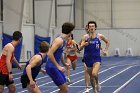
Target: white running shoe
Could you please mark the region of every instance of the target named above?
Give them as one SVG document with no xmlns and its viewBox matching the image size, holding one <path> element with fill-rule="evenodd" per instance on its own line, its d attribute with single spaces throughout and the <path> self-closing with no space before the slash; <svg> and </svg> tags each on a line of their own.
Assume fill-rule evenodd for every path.
<svg viewBox="0 0 140 93">
<path fill-rule="evenodd" d="M 89 93 L 89 89 L 87 87 L 85 90 L 85 93 Z"/>
<path fill-rule="evenodd" d="M 67 78 L 67 83 L 69 86 L 70 82 L 70 78 Z"/>
<path fill-rule="evenodd" d="M 97 92 L 100 92 L 101 90 L 101 85 L 99 84 L 97 84 L 96 89 L 97 87 Z"/>
</svg>

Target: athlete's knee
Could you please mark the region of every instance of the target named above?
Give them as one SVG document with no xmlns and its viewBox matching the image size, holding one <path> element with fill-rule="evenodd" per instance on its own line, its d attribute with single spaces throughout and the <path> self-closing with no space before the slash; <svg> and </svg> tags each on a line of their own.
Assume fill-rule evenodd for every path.
<svg viewBox="0 0 140 93">
<path fill-rule="evenodd" d="M 65 84 L 59 87 L 60 89 L 60 91 L 58 92 L 63 93 L 67 93 L 68 91 L 68 86 Z"/>
<path fill-rule="evenodd" d="M 65 87 L 63 91 L 65 92 L 63 93 L 66 93 L 68 92 L 68 87 L 67 87 L 66 88 Z"/>
<path fill-rule="evenodd" d="M 10 89 L 9 87 L 9 93 L 15 93 L 16 89 L 15 87 L 11 87 Z"/>
<path fill-rule="evenodd" d="M 0 85 L 0 93 L 3 93 L 4 87 L 5 86 Z"/>
<path fill-rule="evenodd" d="M 70 69 L 70 65 L 67 65 L 66 68 L 69 69 Z"/>
<path fill-rule="evenodd" d="M 97 77 L 99 75 L 97 73 L 93 72 L 92 73 L 92 77 Z"/>
<path fill-rule="evenodd" d="M 3 90 L 0 89 L 0 93 L 3 93 Z"/>
<path fill-rule="evenodd" d="M 15 85 L 11 84 L 13 85 L 9 85 L 8 87 L 9 89 L 9 93 L 15 93 L 16 89 Z"/>
<path fill-rule="evenodd" d="M 68 87 L 64 87 L 66 88 L 60 89 L 60 93 L 67 93 L 68 91 Z"/>
</svg>

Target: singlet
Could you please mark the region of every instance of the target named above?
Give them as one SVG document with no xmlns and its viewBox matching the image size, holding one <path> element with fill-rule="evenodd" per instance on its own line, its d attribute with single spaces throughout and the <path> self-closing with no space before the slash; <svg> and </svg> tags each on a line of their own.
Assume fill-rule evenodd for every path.
<svg viewBox="0 0 140 93">
<path fill-rule="evenodd" d="M 60 61 L 64 50 L 66 46 L 66 41 L 61 35 L 58 37 L 56 38 L 61 38 L 63 41 L 63 45 L 57 49 L 54 53 L 55 60 L 56 60 L 59 65 L 60 63 Z M 48 60 L 46 64 L 46 67 L 55 67 L 55 66 L 48 57 Z"/>
<path fill-rule="evenodd" d="M 31 69 L 33 79 L 35 79 L 40 71 L 41 69 L 41 67 L 43 63 L 43 61 L 42 61 L 40 65 L 38 66 L 36 66 L 32 68 Z M 27 65 L 29 64 L 30 60 L 26 63 L 26 65 L 23 71 L 23 74 L 27 74 L 26 69 Z M 38 54 L 35 55 L 40 55 L 42 59 L 43 60 L 42 56 L 39 52 Z"/>
<path fill-rule="evenodd" d="M 67 43 L 66 45 L 67 49 L 72 49 L 77 47 L 75 46 L 74 45 L 72 41 L 72 40 L 68 42 Z M 76 53 L 76 51 L 74 50 L 72 50 L 68 52 L 67 51 L 68 55 L 75 55 Z"/>
<path fill-rule="evenodd" d="M 6 55 L 2 54 L 0 58 L 0 72 L 3 74 L 8 74 L 8 71 L 6 63 Z M 14 53 L 13 51 L 10 61 L 11 65 L 14 57 Z M 11 44 L 13 43 L 9 43 Z M 12 46 L 13 46 L 14 45 L 12 45 Z"/>
<path fill-rule="evenodd" d="M 99 38 L 97 34 L 95 35 L 97 36 L 89 41 L 89 45 L 85 46 L 84 51 L 84 57 L 91 57 L 96 56 L 100 56 L 100 51 L 101 43 Z M 89 38 L 89 34 L 87 39 L 88 41 Z"/>
</svg>

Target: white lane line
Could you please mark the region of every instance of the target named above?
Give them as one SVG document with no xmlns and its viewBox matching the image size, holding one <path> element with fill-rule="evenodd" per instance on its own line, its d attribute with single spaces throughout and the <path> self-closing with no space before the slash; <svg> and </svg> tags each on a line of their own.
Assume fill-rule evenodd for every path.
<svg viewBox="0 0 140 93">
<path fill-rule="evenodd" d="M 121 86 L 112 93 L 117 93 L 123 89 L 125 87 L 133 80 L 140 74 L 140 71 L 136 74 L 126 82 Z"/>
<path fill-rule="evenodd" d="M 102 84 L 111 79 L 124 72 L 129 69 L 133 67 L 134 66 L 130 66 L 120 72 L 106 79 L 99 84 Z M 93 88 L 88 89 L 91 90 Z M 85 93 L 84 91 L 83 93 Z"/>
<path fill-rule="evenodd" d="M 75 85 L 77 86 L 72 85 L 74 86 L 69 86 L 69 88 L 85 88 L 85 85 Z M 48 87 L 52 88 L 56 88 L 58 86 L 53 85 L 55 86 L 51 86 L 47 85 L 49 86 L 42 86 L 42 88 L 48 88 Z M 115 88 L 120 86 L 116 85 L 113 85 L 115 86 L 102 86 L 103 87 L 113 88 L 116 87 Z M 89 86 L 89 88 L 92 88 L 92 86 Z M 79 91 L 79 93 L 80 93 L 80 92 Z"/>
</svg>

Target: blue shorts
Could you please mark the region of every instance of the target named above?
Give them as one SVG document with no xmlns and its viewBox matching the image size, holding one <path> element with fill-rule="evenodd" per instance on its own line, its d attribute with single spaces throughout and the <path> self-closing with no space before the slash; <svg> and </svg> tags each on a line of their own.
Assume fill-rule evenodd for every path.
<svg viewBox="0 0 140 93">
<path fill-rule="evenodd" d="M 48 68 L 47 66 L 46 71 L 47 73 L 52 79 L 57 86 L 64 85 L 62 84 L 66 83 L 66 79 L 64 73 L 57 69 L 57 68 L 52 67 Z"/>
<path fill-rule="evenodd" d="M 84 57 L 84 60 L 87 67 L 92 67 L 94 63 L 99 62 L 101 62 L 101 56 L 94 56 L 92 57 Z"/>
</svg>

